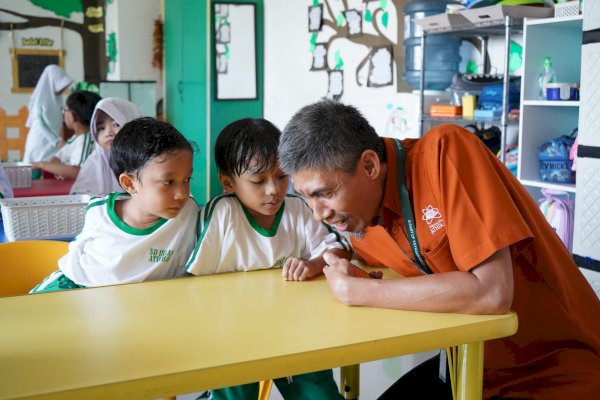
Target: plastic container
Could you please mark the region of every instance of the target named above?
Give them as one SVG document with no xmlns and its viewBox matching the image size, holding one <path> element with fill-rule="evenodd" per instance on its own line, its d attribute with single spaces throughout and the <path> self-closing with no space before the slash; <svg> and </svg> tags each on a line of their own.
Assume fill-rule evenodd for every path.
<svg viewBox="0 0 600 400">
<path fill-rule="evenodd" d="M 32 186 L 32 165 L 27 163 L 19 162 L 14 162 L 10 163 L 1 163 L 11 184 L 12 188 L 26 188 Z"/>
<path fill-rule="evenodd" d="M 404 40 L 405 56 L 404 79 L 413 89 L 419 89 L 420 85 L 422 50 L 420 44 L 422 30 L 413 20 L 431 15 L 444 14 L 448 4 L 460 5 L 460 2 L 452 0 L 420 0 L 407 3 L 404 7 L 405 22 L 404 27 Z M 445 90 L 452 83 L 452 78 L 459 69 L 461 38 L 445 35 L 431 35 L 426 38 L 425 71 L 425 89 L 432 90 Z"/>
<path fill-rule="evenodd" d="M 549 100 L 547 96 L 547 88 L 548 84 L 556 82 L 556 75 L 552 66 L 552 60 L 550 56 L 545 56 L 544 58 L 542 70 L 538 78 L 539 91 L 539 95 L 540 99 L 545 99 Z"/>
<path fill-rule="evenodd" d="M 0 205 L 6 238 L 10 241 L 41 239 L 65 239 L 72 238 L 79 234 L 83 226 L 85 218 L 85 210 L 90 198 L 88 195 L 69 195 L 64 196 L 27 197 L 21 198 L 4 199 L 0 200 Z"/>
</svg>

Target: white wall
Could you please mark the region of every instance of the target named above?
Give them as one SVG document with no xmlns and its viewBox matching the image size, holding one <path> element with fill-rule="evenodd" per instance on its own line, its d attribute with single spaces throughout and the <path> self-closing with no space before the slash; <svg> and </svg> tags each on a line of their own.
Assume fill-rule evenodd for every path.
<svg viewBox="0 0 600 400">
<path fill-rule="evenodd" d="M 328 81 L 327 73 L 323 71 L 310 71 L 312 58 L 309 48 L 310 35 L 308 31 L 308 8 L 313 1 L 296 1 L 264 0 L 265 20 L 265 90 L 264 116 L 282 129 L 294 113 L 303 106 L 321 99 L 326 94 Z M 377 88 L 356 85 L 354 72 L 367 51 L 367 47 L 351 43 L 347 40 L 336 40 L 334 49 L 340 49 L 344 63 L 344 93 L 340 99 L 341 102 L 354 105 L 360 110 L 381 135 L 385 134 L 388 121 L 393 111 L 400 106 L 407 110 L 405 114 L 409 121 L 409 132 L 403 136 L 412 136 L 416 134 L 416 124 L 417 96 L 407 93 L 396 93 L 396 85 Z M 387 2 L 390 9 L 389 38 L 396 37 L 393 4 Z M 362 0 L 348 0 L 349 5 L 362 10 Z M 333 59 L 334 51 L 329 50 L 330 66 L 336 65 Z M 360 78 L 366 80 L 367 67 Z M 338 2 L 329 2 L 334 6 Z"/>
<path fill-rule="evenodd" d="M 125 1 L 116 1 L 111 4 L 107 4 L 106 13 L 106 34 L 116 32 L 118 52 L 114 72 L 108 75 L 108 80 L 150 80 L 157 81 L 161 78 L 159 71 L 152 66 L 154 20 L 160 16 L 160 0 L 127 0 Z"/>
<path fill-rule="evenodd" d="M 12 93 L 12 64 L 9 50 L 13 45 L 9 31 L 0 31 L 0 107 L 6 110 L 7 114 L 14 114 L 23 106 L 27 106 L 30 97 L 30 93 Z M 17 49 L 41 49 L 56 50 L 60 49 L 60 29 L 56 27 L 43 27 L 31 29 L 14 31 Z M 83 62 L 82 41 L 79 34 L 64 28 L 63 38 L 64 36 L 63 47 L 66 51 L 64 66 L 67 73 L 76 81 L 83 81 Z M 0 8 L 12 10 L 23 14 L 55 18 L 56 14 L 33 5 L 27 0 L 0 0 Z M 48 38 L 54 40 L 54 45 L 50 47 L 21 46 L 21 38 Z M 5 22 L 23 22 L 23 19 L 4 13 L 0 13 L 0 21 Z M 83 19 L 83 13 L 72 13 L 71 21 L 81 23 Z"/>
</svg>

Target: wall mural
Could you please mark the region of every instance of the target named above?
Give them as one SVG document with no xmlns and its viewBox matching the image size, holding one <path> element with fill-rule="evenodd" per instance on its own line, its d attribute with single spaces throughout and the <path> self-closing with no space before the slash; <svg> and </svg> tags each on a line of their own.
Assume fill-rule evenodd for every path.
<svg viewBox="0 0 600 400">
<path fill-rule="evenodd" d="M 390 15 L 401 15 L 406 0 L 312 0 L 308 10 L 308 28 L 310 35 L 310 44 L 309 49 L 312 55 L 311 71 L 326 71 L 329 77 L 326 98 L 338 99 L 343 95 L 344 79 L 344 64 L 342 52 L 333 44 L 339 40 L 347 40 L 354 44 L 365 47 L 369 50 L 352 73 L 357 85 L 374 88 L 395 85 L 397 93 L 411 90 L 402 77 L 404 60 L 403 33 L 404 22 L 402 17 L 390 18 Z M 362 73 L 364 68 L 368 68 L 366 75 Z M 350 77 L 349 71 L 345 73 Z"/>
<path fill-rule="evenodd" d="M 66 1 L 46 0 L 29 0 L 36 6 L 51 11 L 56 14 L 57 18 L 28 15 L 6 9 L 0 7 L 0 14 L 4 13 L 16 17 L 15 21 L 11 22 L 3 15 L 0 24 L 0 31 L 13 31 L 48 26 L 71 30 L 80 34 L 82 39 L 83 45 L 84 80 L 89 83 L 97 84 L 101 80 L 106 79 L 106 57 L 104 32 L 105 18 L 104 8 L 105 0 L 70 0 Z M 82 12 L 84 16 L 83 22 L 79 23 L 68 20 L 73 12 Z"/>
</svg>

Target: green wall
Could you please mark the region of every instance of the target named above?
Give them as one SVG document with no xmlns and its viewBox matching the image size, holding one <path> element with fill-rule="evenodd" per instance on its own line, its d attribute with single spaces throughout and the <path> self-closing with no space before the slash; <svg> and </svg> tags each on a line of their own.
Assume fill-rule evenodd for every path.
<svg viewBox="0 0 600 400">
<path fill-rule="evenodd" d="M 197 143 L 199 150 L 194 159 L 194 174 L 192 182 L 192 193 L 199 203 L 204 204 L 211 197 L 221 192 L 213 155 L 214 144 L 219 131 L 229 123 L 239 118 L 252 117 L 257 118 L 263 116 L 263 69 L 264 35 L 263 0 L 227 0 L 228 3 L 256 4 L 258 100 L 215 101 L 215 67 L 213 61 L 214 49 L 212 45 L 213 31 L 212 15 L 205 1 L 191 0 L 165 0 L 164 18 L 166 115 L 169 122 L 179 129 L 188 139 Z M 207 82 L 207 68 L 211 68 L 211 83 Z M 210 118 L 206 119 L 208 107 L 210 107 Z M 210 121 L 210 127 L 207 133 L 207 121 Z"/>
</svg>

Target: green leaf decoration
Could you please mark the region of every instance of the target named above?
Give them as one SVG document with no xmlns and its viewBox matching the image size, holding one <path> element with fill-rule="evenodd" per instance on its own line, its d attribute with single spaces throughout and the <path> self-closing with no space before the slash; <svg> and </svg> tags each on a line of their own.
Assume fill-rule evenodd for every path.
<svg viewBox="0 0 600 400">
<path fill-rule="evenodd" d="M 382 15 L 382 25 L 386 28 L 387 28 L 389 21 L 389 14 L 390 13 L 386 12 Z"/>
<path fill-rule="evenodd" d="M 228 45 L 225 45 L 225 56 L 228 61 L 230 58 L 230 50 Z"/>
<path fill-rule="evenodd" d="M 335 60 L 336 64 L 335 69 L 338 70 L 342 69 L 342 68 L 344 64 L 342 59 L 340 50 L 337 50 L 335 54 Z"/>
<path fill-rule="evenodd" d="M 71 91 L 87 90 L 98 94 L 99 93 L 99 89 L 97 85 L 88 83 L 89 82 L 84 81 L 80 81 L 76 83 L 71 87 Z"/>
<path fill-rule="evenodd" d="M 318 6 L 319 4 L 319 0 L 313 0 L 313 6 Z"/>
<path fill-rule="evenodd" d="M 373 17 L 371 11 L 367 9 L 365 13 L 365 14 L 364 18 L 366 22 L 371 22 L 373 21 Z"/>
<path fill-rule="evenodd" d="M 315 49 L 316 49 L 316 45 L 312 43 L 310 43 L 309 46 L 309 51 L 310 53 L 314 53 Z"/>
<path fill-rule="evenodd" d="M 477 74 L 478 72 L 478 67 L 477 63 L 473 60 L 468 60 L 466 67 L 466 73 L 469 74 Z"/>
<path fill-rule="evenodd" d="M 82 0 L 30 0 L 31 3 L 46 10 L 54 12 L 57 16 L 64 17 L 70 20 L 71 16 L 71 13 L 78 12 L 83 12 Z"/>
<path fill-rule="evenodd" d="M 116 33 L 115 32 L 111 32 L 108 36 L 106 43 L 106 52 L 107 58 L 109 62 L 115 62 L 117 58 L 117 55 L 118 51 L 117 46 Z"/>
<path fill-rule="evenodd" d="M 311 38 L 310 43 L 314 45 L 316 44 L 317 40 L 317 32 L 313 32 Z"/>
<path fill-rule="evenodd" d="M 341 27 L 345 21 L 345 17 L 344 17 L 343 13 L 339 13 L 336 19 L 336 23 L 338 27 Z"/>
<path fill-rule="evenodd" d="M 385 9 L 387 5 L 387 0 L 381 0 L 379 1 L 380 5 L 380 8 Z"/>
<path fill-rule="evenodd" d="M 511 41 L 509 49 L 509 73 L 513 73 L 522 67 L 522 56 L 523 50 L 522 46 L 515 42 Z"/>
</svg>

